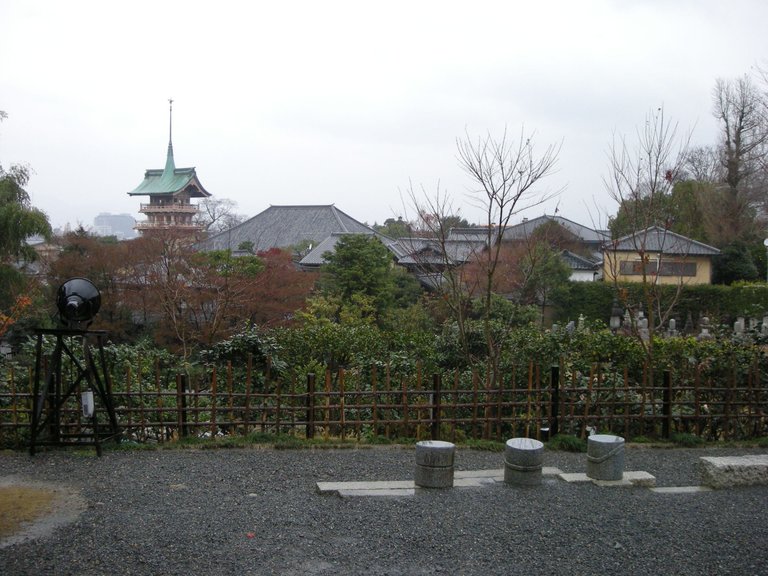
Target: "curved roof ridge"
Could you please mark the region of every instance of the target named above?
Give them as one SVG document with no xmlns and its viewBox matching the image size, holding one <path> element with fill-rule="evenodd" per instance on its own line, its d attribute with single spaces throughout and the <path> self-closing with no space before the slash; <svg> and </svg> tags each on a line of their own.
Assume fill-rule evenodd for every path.
<svg viewBox="0 0 768 576">
<path fill-rule="evenodd" d="M 664 251 L 670 249 L 675 253 L 683 254 L 680 250 L 687 244 L 688 248 L 684 253 L 701 255 L 706 254 L 713 255 L 721 253 L 719 249 L 705 243 L 683 235 L 658 225 L 654 225 L 642 230 L 629 234 L 607 243 L 606 246 L 622 249 L 636 249 L 636 244 L 629 244 L 638 238 L 642 238 L 646 245 L 646 250 L 653 252 Z M 690 248 L 695 246 L 699 251 L 694 252 Z M 667 237 L 671 239 L 669 243 L 666 242 Z"/>
<path fill-rule="evenodd" d="M 293 247 L 304 241 L 320 242 L 335 233 L 359 233 L 372 234 L 376 233 L 371 227 L 356 220 L 333 205 L 271 205 L 265 210 L 228 230 L 222 231 L 199 242 L 197 246 L 202 250 L 223 249 L 231 249 L 246 240 L 252 242 L 257 251 L 275 247 Z"/>
<path fill-rule="evenodd" d="M 317 208 L 330 208 L 336 206 L 333 204 L 299 204 L 301 205 L 293 204 L 270 204 L 269 207 L 272 208 L 292 208 L 296 209 Z"/>
<path fill-rule="evenodd" d="M 341 211 L 336 208 L 334 204 L 331 204 L 329 207 L 334 217 L 340 226 L 341 226 L 344 233 L 348 233 L 350 231 L 346 225 L 342 220 L 339 214 Z"/>
</svg>

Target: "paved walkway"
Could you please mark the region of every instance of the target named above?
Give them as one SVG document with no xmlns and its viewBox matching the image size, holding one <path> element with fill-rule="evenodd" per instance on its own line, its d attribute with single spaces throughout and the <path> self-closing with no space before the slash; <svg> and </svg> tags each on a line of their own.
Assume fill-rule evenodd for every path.
<svg viewBox="0 0 768 576">
<path fill-rule="evenodd" d="M 327 482 L 317 482 L 317 490 L 319 494 L 334 494 L 343 498 L 364 497 L 395 497 L 414 496 L 419 489 L 412 480 L 396 481 L 369 481 Z M 549 480 L 560 480 L 570 483 L 589 482 L 602 487 L 644 487 L 663 493 L 687 493 L 710 490 L 705 486 L 692 486 L 656 488 L 656 478 L 646 471 L 625 471 L 622 480 L 612 481 L 596 480 L 588 477 L 586 473 L 565 473 L 556 467 L 542 467 L 542 477 Z M 504 481 L 504 470 L 500 469 L 484 470 L 455 471 L 453 488 L 481 487 Z"/>
</svg>

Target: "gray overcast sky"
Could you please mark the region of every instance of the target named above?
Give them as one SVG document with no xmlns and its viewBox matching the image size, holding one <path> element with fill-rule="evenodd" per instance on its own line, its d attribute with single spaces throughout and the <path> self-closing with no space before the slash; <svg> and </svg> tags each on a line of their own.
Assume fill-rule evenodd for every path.
<svg viewBox="0 0 768 576">
<path fill-rule="evenodd" d="M 168 97 L 175 99 L 173 142 L 177 167 L 195 166 L 202 184 L 215 196 L 236 201 L 238 212 L 251 217 L 272 204 L 333 204 L 357 219 L 372 224 L 403 213 L 402 194 L 412 182 L 433 192 L 439 183 L 470 222 L 480 218 L 466 196 L 469 182 L 456 163 L 456 136 L 500 134 L 506 126 L 517 137 L 523 124 L 541 148 L 563 141 L 557 173 L 546 182 L 549 189 L 565 188 L 559 198 L 560 213 L 587 225 L 616 211 L 605 191 L 606 154 L 614 133 L 632 135 L 651 109 L 659 108 L 698 144 L 713 144 L 717 137 L 710 96 L 716 79 L 740 77 L 768 58 L 768 3 L 763 0 L 641 1 L 355 1 L 110 1 L 2 0 L 0 6 L 0 108 L 10 115 L 0 126 L 0 164 L 27 163 L 35 171 L 28 188 L 35 205 L 48 212 L 53 224 L 89 225 L 99 212 L 138 214 L 139 199 L 126 196 L 142 180 L 145 168 L 163 168 L 168 137 Z M 532 217 L 555 209 L 551 202 L 524 215 Z"/>
</svg>

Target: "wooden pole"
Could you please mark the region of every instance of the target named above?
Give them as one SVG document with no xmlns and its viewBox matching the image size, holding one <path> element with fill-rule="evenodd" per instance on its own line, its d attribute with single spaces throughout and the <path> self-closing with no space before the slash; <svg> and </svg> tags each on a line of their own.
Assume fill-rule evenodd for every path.
<svg viewBox="0 0 768 576">
<path fill-rule="evenodd" d="M 440 440 L 441 410 L 441 378 L 440 374 L 433 374 L 433 387 L 431 407 L 431 440 Z"/>
<path fill-rule="evenodd" d="M 306 418 L 306 438 L 313 439 L 315 434 L 315 383 L 316 377 L 314 373 L 309 373 L 307 376 L 306 411 L 307 409 Z"/>
</svg>

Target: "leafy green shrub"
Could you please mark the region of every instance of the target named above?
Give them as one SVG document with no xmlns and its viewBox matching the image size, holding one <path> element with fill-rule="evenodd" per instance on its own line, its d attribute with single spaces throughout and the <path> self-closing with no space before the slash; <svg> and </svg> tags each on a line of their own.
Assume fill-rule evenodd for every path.
<svg viewBox="0 0 768 576">
<path fill-rule="evenodd" d="M 505 447 L 505 443 L 491 440 L 475 439 L 467 439 L 462 444 L 463 447 L 481 451 L 500 452 L 504 451 Z"/>
<path fill-rule="evenodd" d="M 552 450 L 558 451 L 577 452 L 582 453 L 587 451 L 587 441 L 576 436 L 563 434 L 557 434 L 547 442 L 547 447 Z"/>
<path fill-rule="evenodd" d="M 739 316 L 760 318 L 768 312 L 768 285 L 762 282 L 754 283 L 737 282 L 730 286 L 718 285 L 705 285 L 685 286 L 678 295 L 676 286 L 659 286 L 661 308 L 665 309 L 674 303 L 673 314 L 678 320 L 678 328 L 681 329 L 686 319 L 690 316 L 695 323 L 701 316 L 708 316 L 712 322 L 730 325 Z M 608 321 L 616 288 L 609 282 L 570 282 L 566 291 L 558 294 L 554 306 L 554 320 L 559 323 L 564 323 L 582 316 L 591 320 Z M 620 287 L 625 296 L 627 302 L 642 302 L 642 283 L 623 283 Z"/>
<path fill-rule="evenodd" d="M 376 445 L 388 445 L 394 442 L 385 436 L 377 435 L 370 433 L 365 436 L 365 442 L 369 444 Z"/>
<path fill-rule="evenodd" d="M 649 444 L 655 442 L 655 440 L 646 436 L 642 435 L 640 435 L 632 437 L 630 441 L 633 443 L 644 444 Z"/>
<path fill-rule="evenodd" d="M 702 438 L 693 434 L 687 433 L 673 433 L 670 438 L 672 442 L 681 446 L 689 448 L 700 446 L 704 444 L 705 440 Z"/>
</svg>

